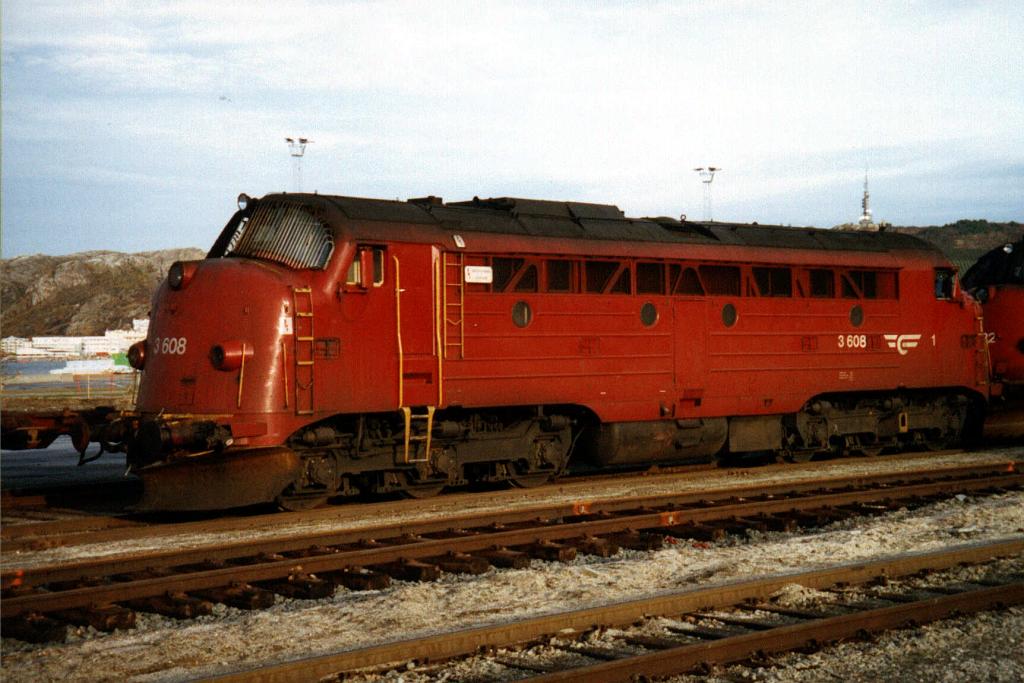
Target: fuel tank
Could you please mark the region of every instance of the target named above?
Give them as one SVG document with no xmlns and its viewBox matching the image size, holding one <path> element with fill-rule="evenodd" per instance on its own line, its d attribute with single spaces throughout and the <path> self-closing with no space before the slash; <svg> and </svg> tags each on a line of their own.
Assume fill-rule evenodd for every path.
<svg viewBox="0 0 1024 683">
<path fill-rule="evenodd" d="M 580 446 L 589 461 L 601 466 L 626 466 L 663 462 L 708 461 L 721 449 L 727 438 L 728 427 L 726 418 L 604 423 L 581 436 Z"/>
</svg>

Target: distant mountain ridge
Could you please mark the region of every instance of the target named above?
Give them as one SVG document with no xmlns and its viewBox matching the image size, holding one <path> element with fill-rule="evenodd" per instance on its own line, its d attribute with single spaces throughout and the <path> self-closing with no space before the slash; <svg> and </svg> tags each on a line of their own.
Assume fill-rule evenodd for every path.
<svg viewBox="0 0 1024 683">
<path fill-rule="evenodd" d="M 108 251 L 92 251 L 62 256 L 33 255 L 0 260 L 0 336 L 101 335 L 107 329 L 129 329 L 133 318 L 146 318 L 152 293 L 165 276 L 170 265 L 177 260 L 196 260 L 206 256 L 202 249 L 188 248 L 127 254 Z M 913 234 L 937 245 L 963 272 L 983 253 L 1003 244 L 1021 239 L 1024 234 L 1024 223 L 997 223 L 981 220 L 961 220 L 944 226 L 893 226 L 888 230 Z"/>
<path fill-rule="evenodd" d="M 147 318 L 151 296 L 174 261 L 202 259 L 206 252 L 195 248 L 133 253 L 90 251 L 62 256 L 32 255 L 0 260 L 0 335 L 7 337 L 102 335 L 105 329 L 130 329 L 132 318 Z"/>
</svg>

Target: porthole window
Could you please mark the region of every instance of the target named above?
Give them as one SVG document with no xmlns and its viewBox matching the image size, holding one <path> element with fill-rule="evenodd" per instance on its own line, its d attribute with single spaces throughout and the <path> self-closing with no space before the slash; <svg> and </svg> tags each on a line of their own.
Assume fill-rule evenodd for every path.
<svg viewBox="0 0 1024 683">
<path fill-rule="evenodd" d="M 730 303 L 726 303 L 722 310 L 722 318 L 723 322 L 726 327 L 731 327 L 738 321 L 738 314 L 734 305 Z"/>
<path fill-rule="evenodd" d="M 519 301 L 512 307 L 512 320 L 517 327 L 524 328 L 529 325 L 532 320 L 532 311 L 528 303 L 524 301 Z"/>
<path fill-rule="evenodd" d="M 640 312 L 640 318 L 643 325 L 649 327 L 657 323 L 659 317 L 656 306 L 653 303 L 647 302 L 642 305 Z"/>
<path fill-rule="evenodd" d="M 855 327 L 860 327 L 864 320 L 864 315 L 862 307 L 859 305 L 854 305 L 850 311 L 850 322 Z"/>
</svg>

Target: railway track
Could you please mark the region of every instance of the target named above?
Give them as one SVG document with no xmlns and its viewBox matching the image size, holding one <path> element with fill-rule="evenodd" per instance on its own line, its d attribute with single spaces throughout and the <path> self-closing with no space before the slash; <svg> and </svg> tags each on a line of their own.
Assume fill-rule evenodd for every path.
<svg viewBox="0 0 1024 683">
<path fill-rule="evenodd" d="M 48 509 L 18 511 L 21 523 L 0 527 L 0 538 L 5 552 L 29 551 L 55 547 L 126 541 L 174 535 L 228 533 L 242 530 L 281 528 L 293 525 L 343 523 L 359 517 L 359 511 L 378 509 L 389 516 L 426 509 L 433 501 L 415 500 L 400 500 L 377 503 L 332 506 L 299 512 L 259 513 L 237 514 L 182 522 L 182 516 L 136 515 L 90 515 L 72 510 Z M 627 477 L 602 474 L 563 479 L 554 484 L 562 497 L 572 496 L 576 490 L 582 494 L 592 493 L 594 483 L 608 481 L 615 483 L 635 481 L 648 482 L 656 476 L 667 482 L 688 478 L 698 471 L 715 470 L 723 475 L 721 482 L 728 482 L 731 476 L 744 476 L 748 469 L 724 469 L 701 466 L 650 470 Z M 757 468 L 759 472 L 814 472 L 812 480 L 826 485 L 831 481 L 848 481 L 851 475 L 836 475 L 822 469 L 821 465 L 787 464 Z M 545 487 L 531 490 L 514 492 L 515 507 L 521 507 L 531 494 L 544 494 Z M 438 501 L 478 500 L 480 494 L 456 493 Z M 755 486 L 737 487 L 730 483 L 728 487 L 745 496 Z M 900 457 L 900 462 L 920 460 L 919 453 Z M 931 471 L 948 471 L 950 466 L 931 466 Z M 497 492 L 498 499 L 508 496 L 508 492 Z M 952 470 L 960 469 L 961 465 L 953 465 Z"/>
<path fill-rule="evenodd" d="M 108 536 L 90 534 L 107 529 L 148 526 L 153 530 L 150 535 L 206 533 L 257 527 L 282 526 L 292 523 L 313 523 L 351 517 L 351 511 L 373 504 L 351 501 L 347 504 L 297 512 L 278 512 L 266 514 L 251 510 L 226 515 L 213 513 L 222 519 L 195 521 L 195 515 L 113 513 L 111 503 L 128 501 L 139 494 L 139 482 L 117 480 L 96 484 L 3 492 L 4 525 L 0 529 L 0 538 L 6 551 L 36 550 L 53 547 L 129 539 L 116 531 Z M 713 463 L 649 468 L 635 472 L 581 472 L 567 475 L 549 485 L 526 491 L 515 490 L 517 504 L 533 495 L 542 495 L 554 488 L 571 495 L 574 490 L 582 491 L 606 484 L 627 485 L 632 482 L 671 481 L 688 479 L 702 472 L 714 472 L 724 483 L 732 477 L 742 477 L 752 470 L 748 467 L 719 467 Z M 840 467 L 851 461 L 845 459 L 832 462 L 760 464 L 754 471 L 764 474 L 782 473 L 791 474 L 814 472 L 815 477 L 829 477 L 830 466 Z M 925 453 L 904 453 L 889 456 L 880 461 L 887 464 L 920 462 L 926 467 L 936 456 L 960 454 L 961 450 Z M 385 502 L 389 513 L 421 508 L 430 502 L 422 500 L 398 500 Z M 460 496 L 476 497 L 478 493 L 452 492 L 438 501 L 458 500 Z M 96 501 L 103 501 L 104 506 L 97 509 Z"/>
<path fill-rule="evenodd" d="M 683 673 L 711 664 L 732 662 L 805 647 L 818 647 L 828 642 L 958 615 L 1024 604 L 1024 576 L 1017 574 L 975 582 L 949 581 L 891 589 L 886 585 L 889 580 L 1022 554 L 1024 538 L 989 543 L 965 545 L 936 552 L 910 554 L 810 571 L 728 583 L 506 623 L 402 641 L 231 673 L 210 679 L 219 683 L 291 682 L 343 676 L 356 670 L 402 668 L 408 663 L 423 664 L 473 656 L 478 652 L 540 643 L 563 656 L 537 658 L 524 651 L 483 656 L 490 661 L 536 681 L 582 681 L 598 683 Z M 882 584 L 865 600 L 846 602 L 836 598 L 828 607 L 811 610 L 786 608 L 772 603 L 771 596 L 791 583 L 839 596 L 838 587 L 871 582 Z M 585 635 L 605 632 L 618 629 L 611 637 L 583 640 Z"/>
<path fill-rule="evenodd" d="M 176 549 L 22 569 L 7 565 L 0 576 L 6 632 L 31 640 L 59 639 L 64 623 L 85 623 L 104 631 L 131 625 L 135 609 L 186 618 L 211 612 L 214 601 L 250 610 L 271 605 L 277 595 L 314 600 L 331 595 L 338 584 L 353 589 L 383 588 L 392 580 L 434 580 L 441 572 L 484 573 L 491 567 L 524 567 L 534 558 L 567 562 L 580 553 L 609 556 L 622 547 L 651 551 L 679 538 L 705 542 L 745 528 L 787 530 L 944 499 L 952 495 L 1006 491 L 1024 485 L 1024 477 L 1014 465 L 951 467 L 937 472 L 848 477 L 723 491 L 564 503 L 482 515 L 467 515 L 372 528 L 285 535 L 199 548 Z M 132 534 L 147 530 L 123 528 L 96 533 Z"/>
</svg>

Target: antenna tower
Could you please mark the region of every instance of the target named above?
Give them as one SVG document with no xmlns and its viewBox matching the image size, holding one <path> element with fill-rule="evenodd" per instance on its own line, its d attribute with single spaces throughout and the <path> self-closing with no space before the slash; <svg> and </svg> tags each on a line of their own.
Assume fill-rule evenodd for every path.
<svg viewBox="0 0 1024 683">
<path fill-rule="evenodd" d="M 703 206 L 704 220 L 709 221 L 713 221 L 712 212 L 712 205 L 711 184 L 714 178 L 715 173 L 723 169 L 719 167 L 710 166 L 706 167 L 698 167 L 694 169 L 699 175 L 703 184 Z"/>
<path fill-rule="evenodd" d="M 869 206 L 868 173 L 866 169 L 865 173 L 864 186 L 862 202 L 862 214 L 859 220 L 859 228 L 866 230 L 870 230 L 875 229 L 872 212 Z"/>
<path fill-rule="evenodd" d="M 292 157 L 292 183 L 294 192 L 302 192 L 302 161 L 307 144 L 314 142 L 308 138 L 300 137 L 295 138 L 289 137 L 284 138 L 288 144 L 290 156 Z"/>
</svg>

